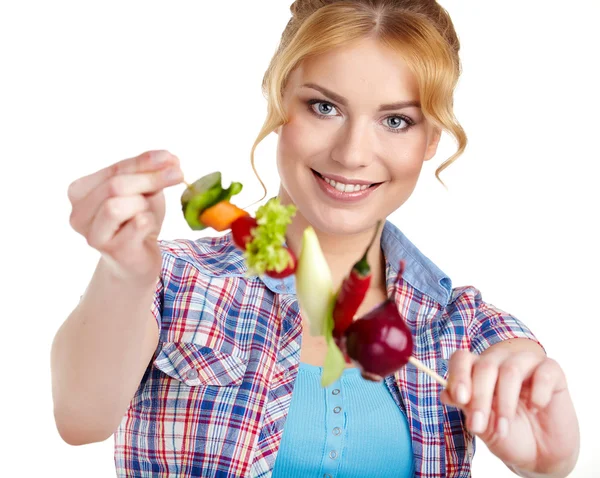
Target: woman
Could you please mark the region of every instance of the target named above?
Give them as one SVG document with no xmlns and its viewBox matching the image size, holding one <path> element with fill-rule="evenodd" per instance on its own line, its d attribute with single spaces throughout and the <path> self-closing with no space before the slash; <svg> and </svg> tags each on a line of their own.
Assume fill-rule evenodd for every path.
<svg viewBox="0 0 600 478">
<path fill-rule="evenodd" d="M 576 463 L 579 439 L 577 419 L 561 367 L 548 358 L 530 330 L 516 318 L 486 302 L 474 286 L 458 287 L 391 223 L 386 223 L 369 255 L 374 280 L 358 316 L 391 296 L 414 334 L 415 356 L 450 382 L 445 391 L 410 365 L 376 383 L 361 379 L 359 370 L 350 366 L 331 387 L 320 389 L 319 380 L 326 349 L 323 340 L 306 333 L 292 278 L 247 277 L 243 257 L 228 234 L 213 239 L 156 241 L 165 213 L 163 189 L 183 182 L 177 158 L 164 150 L 121 161 L 72 183 L 68 193 L 73 206 L 70 224 L 103 254 L 84 297 L 56 335 L 52 359 L 56 424 L 64 440 L 73 445 L 101 441 L 115 433 L 115 461 L 119 476 L 312 476 L 349 477 L 384 476 L 469 477 L 476 435 L 515 473 L 522 476 L 566 476 Z M 337 287 L 368 243 L 378 219 L 387 217 L 409 199 L 424 162 L 434 157 L 442 130 L 458 139 L 458 152 L 437 169 L 436 176 L 463 152 L 467 139 L 452 112 L 452 96 L 460 71 L 458 40 L 448 13 L 433 1 L 354 0 L 345 2 L 297 0 L 291 7 L 293 15 L 264 78 L 263 88 L 269 103 L 268 116 L 251 152 L 273 130 L 278 136 L 277 165 L 281 177 L 280 200 L 299 209 L 287 232 L 287 244 L 298 254 L 303 230 L 310 225 L 316 230 Z M 398 279 L 398 262 L 406 260 L 406 272 Z"/>
</svg>

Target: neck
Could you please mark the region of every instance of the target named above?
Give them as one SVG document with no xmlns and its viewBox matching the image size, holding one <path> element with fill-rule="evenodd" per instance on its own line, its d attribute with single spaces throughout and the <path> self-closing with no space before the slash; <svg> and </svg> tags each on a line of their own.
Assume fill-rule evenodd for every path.
<svg viewBox="0 0 600 478">
<path fill-rule="evenodd" d="M 369 243 L 375 233 L 375 226 L 356 234 L 344 235 L 329 234 L 317 228 L 308 222 L 298 210 L 292 222 L 287 228 L 286 243 L 298 257 L 301 249 L 303 232 L 306 227 L 312 226 L 319 240 L 320 246 L 331 271 L 334 289 L 337 291 L 351 270 L 355 263 L 362 258 Z M 385 259 L 380 246 L 383 225 L 377 232 L 373 244 L 368 253 L 367 258 L 372 276 L 370 289 L 385 289 Z M 290 204 L 291 200 L 286 195 L 279 193 L 282 204 Z"/>
</svg>

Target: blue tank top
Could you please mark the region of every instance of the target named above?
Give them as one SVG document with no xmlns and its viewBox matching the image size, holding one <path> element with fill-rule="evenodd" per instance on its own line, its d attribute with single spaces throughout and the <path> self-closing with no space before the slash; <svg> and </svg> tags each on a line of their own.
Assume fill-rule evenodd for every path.
<svg viewBox="0 0 600 478">
<path fill-rule="evenodd" d="M 290 406 L 273 472 L 272 478 L 383 478 L 387 477 L 402 478 L 412 477 L 414 473 L 412 444 L 407 419 L 396 403 L 384 382 L 373 382 L 363 379 L 358 368 L 347 368 L 339 379 L 327 388 L 320 386 L 322 368 L 301 362 L 295 383 Z"/>
</svg>

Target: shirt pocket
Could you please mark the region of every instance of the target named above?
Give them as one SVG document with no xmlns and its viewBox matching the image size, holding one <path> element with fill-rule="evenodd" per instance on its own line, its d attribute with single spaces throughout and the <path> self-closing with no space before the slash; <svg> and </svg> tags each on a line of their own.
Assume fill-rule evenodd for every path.
<svg viewBox="0 0 600 478">
<path fill-rule="evenodd" d="M 223 386 L 238 386 L 242 384 L 247 364 L 242 358 L 216 349 L 190 342 L 163 342 L 153 364 L 158 369 L 168 376 L 173 378 L 191 387 L 202 385 Z"/>
</svg>

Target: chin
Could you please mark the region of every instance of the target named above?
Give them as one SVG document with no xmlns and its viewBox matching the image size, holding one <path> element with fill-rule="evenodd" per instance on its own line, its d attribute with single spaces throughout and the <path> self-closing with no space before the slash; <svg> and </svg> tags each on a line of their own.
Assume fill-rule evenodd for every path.
<svg viewBox="0 0 600 478">
<path fill-rule="evenodd" d="M 373 204 L 368 207 L 354 208 L 338 208 L 324 202 L 322 202 L 313 197 L 307 200 L 305 199 L 304 203 L 298 206 L 299 211 L 306 220 L 317 230 L 329 235 L 355 235 L 372 229 L 376 224 L 379 219 L 385 220 L 385 216 L 381 216 L 381 212 L 386 208 Z M 371 211 L 380 211 L 379 215 Z"/>
</svg>

